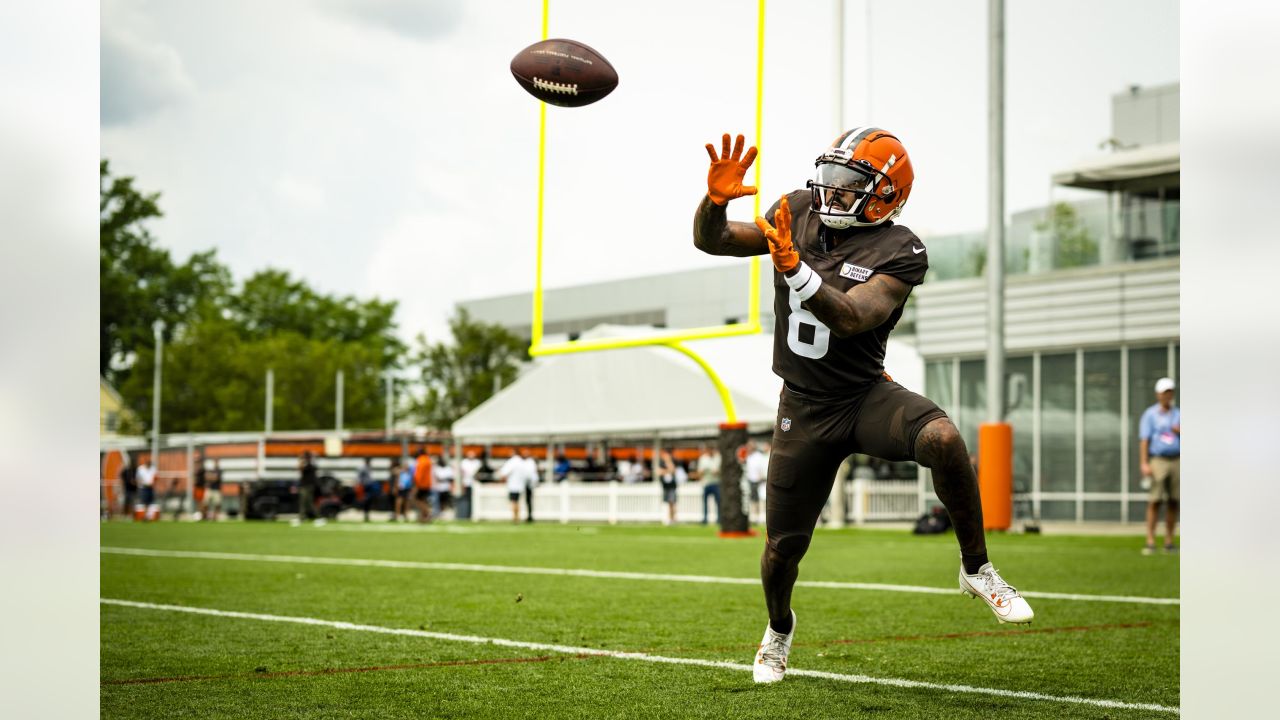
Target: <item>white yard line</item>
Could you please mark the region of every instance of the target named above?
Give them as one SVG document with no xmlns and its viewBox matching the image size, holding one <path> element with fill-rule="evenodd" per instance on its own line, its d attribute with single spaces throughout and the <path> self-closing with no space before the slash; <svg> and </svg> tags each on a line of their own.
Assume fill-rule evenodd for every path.
<svg viewBox="0 0 1280 720">
<path fill-rule="evenodd" d="M 285 616 L 133 601 L 120 599 L 100 598 L 100 603 L 106 605 L 230 618 L 321 626 L 344 630 L 417 637 L 456 642 L 517 648 L 574 655 L 589 655 L 625 660 L 693 666 L 751 672 L 752 665 L 692 658 L 670 657 L 643 653 L 613 651 L 596 648 L 579 647 L 429 631 L 368 625 L 306 617 Z M 788 668 L 788 676 L 812 677 L 843 682 L 994 696 L 1122 709 L 1148 710 L 1180 714 L 1179 708 L 1147 703 L 1133 703 L 1115 700 L 1053 695 L 1026 691 L 1019 691 L 954 684 L 944 684 L 896 678 L 887 678 Z"/>
<path fill-rule="evenodd" d="M 759 586 L 759 578 L 739 578 L 719 576 L 645 573 L 565 568 L 386 560 L 305 556 L 169 550 L 105 546 L 100 549 L 101 553 L 154 557 L 222 560 L 411 569 L 565 576 L 631 580 Z M 802 587 L 936 594 L 958 594 L 960 589 L 891 584 L 800 580 L 795 584 Z M 1021 592 L 1024 597 L 1080 601 L 1132 603 L 1158 605 L 1180 605 L 1179 598 L 1168 598 L 1040 592 Z"/>
</svg>

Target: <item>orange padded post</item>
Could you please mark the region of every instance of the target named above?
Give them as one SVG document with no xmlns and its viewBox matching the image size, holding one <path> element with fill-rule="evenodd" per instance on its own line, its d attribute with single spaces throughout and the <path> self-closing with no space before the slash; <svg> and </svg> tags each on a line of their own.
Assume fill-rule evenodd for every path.
<svg viewBox="0 0 1280 720">
<path fill-rule="evenodd" d="M 979 428 L 978 444 L 979 466 L 978 475 L 984 524 L 984 529 L 1007 530 L 1012 526 L 1013 493 L 1012 463 L 1013 439 L 1011 426 L 1006 423 L 982 423 Z"/>
</svg>

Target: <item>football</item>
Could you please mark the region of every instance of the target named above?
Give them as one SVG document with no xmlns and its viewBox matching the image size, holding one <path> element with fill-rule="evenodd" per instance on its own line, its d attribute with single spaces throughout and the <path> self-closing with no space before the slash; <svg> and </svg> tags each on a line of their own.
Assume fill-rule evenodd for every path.
<svg viewBox="0 0 1280 720">
<path fill-rule="evenodd" d="M 519 52 L 511 61 L 510 69 L 517 82 L 529 93 L 543 102 L 564 107 L 579 107 L 593 103 L 605 97 L 618 86 L 618 76 L 616 70 L 604 57 L 585 44 L 570 39 L 548 39 L 533 44 Z"/>
</svg>

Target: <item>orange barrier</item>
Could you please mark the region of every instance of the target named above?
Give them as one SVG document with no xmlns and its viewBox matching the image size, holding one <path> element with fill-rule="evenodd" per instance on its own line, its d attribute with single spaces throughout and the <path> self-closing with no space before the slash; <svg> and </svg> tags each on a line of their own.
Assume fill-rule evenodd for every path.
<svg viewBox="0 0 1280 720">
<path fill-rule="evenodd" d="M 1013 455 L 1013 437 L 1011 425 L 1005 423 L 984 423 L 979 426 L 978 444 L 979 466 L 978 476 L 984 524 L 984 529 L 1007 530 L 1012 526 L 1013 492 L 1012 463 Z"/>
</svg>

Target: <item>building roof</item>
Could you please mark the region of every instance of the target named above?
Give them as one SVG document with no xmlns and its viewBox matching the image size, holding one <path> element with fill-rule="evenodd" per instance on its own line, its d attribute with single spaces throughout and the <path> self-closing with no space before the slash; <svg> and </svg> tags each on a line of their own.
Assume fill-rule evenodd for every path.
<svg viewBox="0 0 1280 720">
<path fill-rule="evenodd" d="M 544 440 L 553 437 L 581 439 L 677 437 L 703 437 L 716 435 L 719 424 L 726 420 L 724 407 L 712 383 L 694 361 L 669 347 L 649 347 L 570 354 L 541 358 L 533 369 L 452 425 L 454 436 L 467 441 Z M 685 345 L 700 356 L 713 368 L 730 391 L 739 421 L 747 423 L 750 432 L 767 432 L 775 422 L 781 380 L 771 372 L 773 335 L 761 334 L 689 342 Z M 914 390 L 923 391 L 923 362 L 911 346 L 891 340 L 886 366 L 899 382 Z M 590 336 L 635 336 L 655 329 L 603 325 L 591 331 Z"/>
<path fill-rule="evenodd" d="M 1142 190 L 1158 184 L 1171 184 L 1177 187 L 1180 168 L 1180 143 L 1176 141 L 1129 149 L 1090 159 L 1067 169 L 1054 173 L 1052 180 L 1055 185 L 1100 190 Z"/>
</svg>

